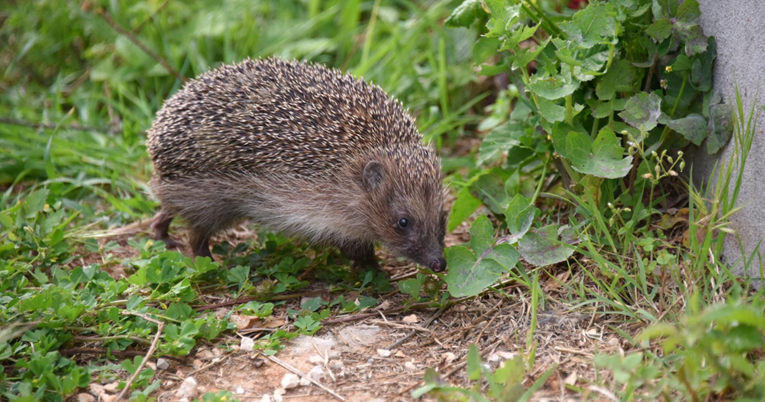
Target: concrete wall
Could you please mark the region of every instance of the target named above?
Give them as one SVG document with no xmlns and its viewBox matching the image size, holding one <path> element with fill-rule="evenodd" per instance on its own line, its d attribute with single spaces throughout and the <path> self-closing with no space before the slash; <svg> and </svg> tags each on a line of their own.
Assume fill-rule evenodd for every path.
<svg viewBox="0 0 765 402">
<path fill-rule="evenodd" d="M 698 0 L 702 11 L 701 22 L 705 34 L 715 36 L 718 53 L 714 70 L 714 87 L 728 104 L 735 104 L 734 85 L 738 83 L 747 111 L 755 101 L 757 112 L 763 110 L 758 106 L 765 105 L 765 43 L 765 0 Z M 744 179 L 739 198 L 739 205 L 744 208 L 733 217 L 733 227 L 740 234 L 747 256 L 760 241 L 765 241 L 765 138 L 762 134 L 765 127 L 765 114 L 760 113 L 759 127 L 755 135 L 750 155 L 744 170 Z M 700 173 L 708 175 L 714 163 L 721 158 L 723 162 L 730 159 L 730 144 L 715 157 L 708 156 L 705 149 L 699 149 L 694 158 L 694 176 Z M 738 243 L 734 236 L 728 234 L 723 257 L 729 264 L 739 259 L 740 255 Z M 760 277 L 760 262 L 756 261 L 752 272 L 743 272 L 743 266 L 736 265 L 737 272 L 742 275 L 748 274 L 756 278 Z M 765 243 L 760 246 L 760 255 L 765 257 Z"/>
</svg>

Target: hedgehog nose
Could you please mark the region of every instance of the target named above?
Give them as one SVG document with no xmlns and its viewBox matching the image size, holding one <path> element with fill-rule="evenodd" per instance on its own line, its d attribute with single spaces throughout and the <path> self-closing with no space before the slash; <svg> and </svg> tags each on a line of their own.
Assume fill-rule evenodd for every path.
<svg viewBox="0 0 765 402">
<path fill-rule="evenodd" d="M 444 257 L 439 257 L 441 258 L 436 259 L 431 262 L 431 269 L 435 272 L 439 272 L 443 271 L 446 267 L 446 261 Z"/>
</svg>

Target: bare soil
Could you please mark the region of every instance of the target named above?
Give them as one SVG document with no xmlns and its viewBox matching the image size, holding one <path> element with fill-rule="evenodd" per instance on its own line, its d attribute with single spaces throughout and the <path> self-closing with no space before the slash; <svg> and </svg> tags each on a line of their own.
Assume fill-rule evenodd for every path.
<svg viewBox="0 0 765 402">
<path fill-rule="evenodd" d="M 526 288 L 510 283 L 501 288 L 505 296 L 492 292 L 464 301 L 445 310 L 428 309 L 388 313 L 392 308 L 404 305 L 408 297 L 397 292 L 387 295 L 376 295 L 379 301 L 377 309 L 331 318 L 314 337 L 301 336 L 286 343 L 273 360 L 257 351 L 240 350 L 243 336 L 257 339 L 275 327 L 292 328 L 286 313 L 287 308 L 299 309 L 300 298 L 291 299 L 277 309 L 269 321 L 240 324 L 244 329 L 213 344 L 198 344 L 190 356 L 175 360 L 166 359 L 170 367 L 156 372 L 162 387 L 153 394 L 159 401 L 179 401 L 178 390 L 186 378 L 193 377 L 197 384 L 198 397 L 209 391 L 229 390 L 241 401 L 276 401 L 274 393 L 284 392 L 281 400 L 299 402 L 337 401 L 341 400 L 315 385 L 301 385 L 282 391 L 282 381 L 290 372 L 280 362 L 307 376 L 313 371 L 313 378 L 345 401 L 412 401 L 411 391 L 422 385 L 425 368 L 435 368 L 444 380 L 454 385 L 467 386 L 464 368 L 469 345 L 478 345 L 484 361 L 493 369 L 519 354 L 528 358 L 527 336 L 531 318 L 530 295 Z M 579 274 L 564 266 L 549 268 L 540 279 L 546 298 L 540 306 L 533 338 L 535 360 L 523 383 L 528 386 L 552 366 L 557 368 L 533 400 L 544 401 L 579 401 L 583 395 L 569 390 L 566 386 L 584 389 L 590 400 L 612 401 L 611 391 L 592 385 L 597 376 L 601 383 L 608 373 L 598 372 L 591 362 L 594 354 L 622 352 L 631 345 L 614 332 L 613 327 L 634 335 L 641 327 L 594 313 L 594 309 L 574 308 L 567 303 L 569 288 L 561 284 L 580 282 Z M 378 256 L 393 282 L 414 274 L 416 266 L 400 262 L 379 249 Z M 146 222 L 140 222 L 111 238 L 124 246 L 127 237 L 146 230 Z M 468 226 L 464 225 L 447 237 L 447 246 L 466 241 Z M 97 386 L 89 392 L 103 400 L 113 399 L 115 393 L 104 392 Z M 105 267 L 116 277 L 126 274 L 115 264 Z M 210 310 L 221 318 L 229 312 L 231 306 Z M 253 235 L 240 229 L 226 235 L 239 238 Z M 321 292 L 327 285 L 315 282 L 309 290 Z M 117 252 L 122 257 L 130 257 L 129 246 Z M 228 300 L 213 296 L 209 301 L 213 304 Z M 88 256 L 82 262 L 91 263 L 97 256 Z M 321 296 L 327 300 L 338 296 L 327 293 Z M 153 357 L 149 364 L 155 368 L 157 359 Z M 95 358 L 83 355 L 80 359 Z"/>
</svg>

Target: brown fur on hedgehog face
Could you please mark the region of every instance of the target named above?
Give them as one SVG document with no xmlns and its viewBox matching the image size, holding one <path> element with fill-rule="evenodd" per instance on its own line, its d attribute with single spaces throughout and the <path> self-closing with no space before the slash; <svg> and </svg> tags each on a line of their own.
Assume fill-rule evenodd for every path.
<svg viewBox="0 0 765 402">
<path fill-rule="evenodd" d="M 448 214 L 443 208 L 444 194 L 440 178 L 440 169 L 436 166 L 424 167 L 430 171 L 406 170 L 411 167 L 407 161 L 416 160 L 436 160 L 430 149 L 424 147 L 413 150 L 406 149 L 410 152 L 421 153 L 414 158 L 410 155 L 393 154 L 378 156 L 366 162 L 361 175 L 363 194 L 360 201 L 360 208 L 366 216 L 371 231 L 394 253 L 438 272 L 447 268 L 444 256 L 444 241 Z"/>
</svg>

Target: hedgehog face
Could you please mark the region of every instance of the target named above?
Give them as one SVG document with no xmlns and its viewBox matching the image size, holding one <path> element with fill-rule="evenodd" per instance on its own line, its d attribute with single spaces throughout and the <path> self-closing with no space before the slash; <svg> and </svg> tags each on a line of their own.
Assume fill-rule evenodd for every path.
<svg viewBox="0 0 765 402">
<path fill-rule="evenodd" d="M 423 176 L 401 174 L 402 164 L 371 161 L 364 168 L 363 179 L 364 195 L 362 202 L 369 228 L 386 247 L 396 254 L 438 272 L 443 271 L 446 267 L 446 261 L 444 257 L 444 240 L 448 214 L 443 209 L 443 191 L 441 185 L 440 174 Z"/>
</svg>

